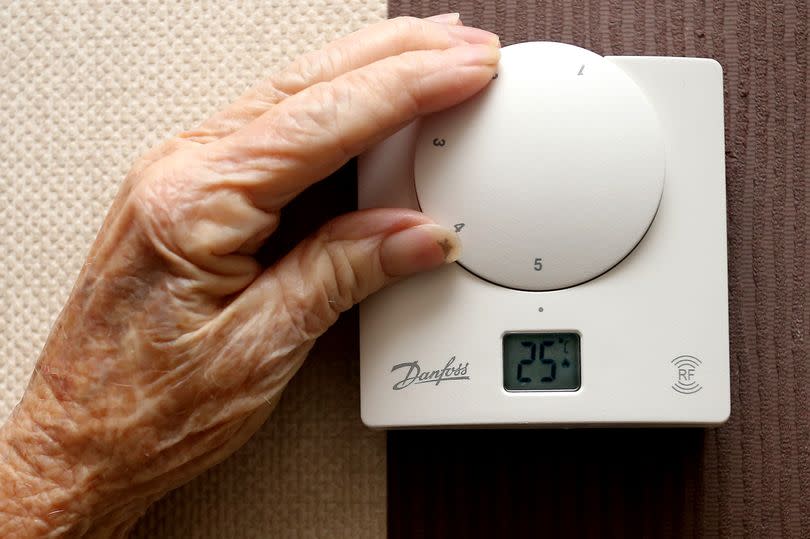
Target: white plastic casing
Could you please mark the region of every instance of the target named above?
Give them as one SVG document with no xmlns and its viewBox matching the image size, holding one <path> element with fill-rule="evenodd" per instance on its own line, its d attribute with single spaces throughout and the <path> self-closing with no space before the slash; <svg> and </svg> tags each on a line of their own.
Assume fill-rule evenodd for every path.
<svg viewBox="0 0 810 539">
<path fill-rule="evenodd" d="M 474 100 L 426 121 L 422 135 L 416 121 L 363 155 L 359 163 L 359 207 L 420 207 L 440 223 L 451 226 L 462 223 L 463 265 L 455 264 L 401 282 L 368 298 L 360 307 L 361 403 L 363 422 L 372 427 L 654 425 L 716 425 L 726 420 L 730 409 L 722 68 L 710 59 L 647 57 L 599 57 L 576 47 L 553 45 L 566 53 L 548 55 L 550 44 L 516 47 L 537 52 L 510 63 L 510 47 L 504 48 L 498 77 Z M 485 103 L 498 84 L 527 78 L 518 72 L 542 65 L 577 78 L 557 85 L 581 83 L 583 77 L 607 77 L 580 96 L 583 110 L 609 118 L 609 111 L 589 105 L 603 83 L 606 93 L 632 80 L 621 94 L 639 99 L 636 105 L 625 102 L 627 124 L 613 130 L 628 138 L 618 140 L 587 132 L 588 124 L 579 116 L 568 125 L 561 116 L 551 125 L 538 124 L 538 118 L 554 116 L 553 102 L 541 110 L 527 106 L 524 121 L 503 122 Z M 581 339 L 581 385 L 577 391 L 517 392 L 504 390 L 502 336 L 514 332 L 577 332 Z M 518 230 L 538 224 L 525 200 L 546 200 L 550 193 L 589 205 L 596 227 L 573 206 L 556 215 L 583 220 L 579 227 L 558 218 L 543 223 L 543 234 L 522 233 L 531 243 L 524 251 Z M 532 168 L 527 146 L 510 150 L 515 167 L 499 164 L 496 151 L 505 140 L 517 140 L 523 132 L 551 150 L 537 158 L 551 165 L 565 189 L 549 184 L 546 175 L 513 173 Z M 432 373 L 437 383 L 398 384 L 412 367 L 393 369 L 401 364 L 416 364 L 421 373 Z M 591 162 L 603 163 L 602 171 L 625 171 L 617 186 L 595 177 Z M 618 213 L 602 212 L 592 195 L 597 190 L 622 208 Z M 543 270 L 512 270 L 507 267 L 527 258 L 543 258 Z M 420 138 L 420 152 L 437 151 L 419 158 L 419 200 L 414 183 L 414 162 Z M 589 245 L 600 229 L 625 226 L 619 233 Z M 570 99 L 570 92 L 554 98 L 552 85 L 545 85 L 543 100 Z M 451 142 L 461 144 L 464 153 L 449 152 Z M 579 252 L 567 251 L 566 237 L 577 245 Z M 571 125 L 581 132 L 579 137 L 564 133 Z M 481 170 L 465 182 L 465 170 Z M 445 147 L 432 145 L 435 138 L 445 138 Z M 497 201 L 500 218 L 486 201 Z M 572 164 L 573 175 L 565 176 L 565 163 Z M 538 277 L 551 267 L 565 270 Z M 572 110 L 571 105 L 558 102 L 559 110 Z M 547 249 L 535 255 L 532 245 Z M 507 187 L 521 196 L 506 196 Z M 439 175 L 453 188 L 446 190 Z"/>
</svg>

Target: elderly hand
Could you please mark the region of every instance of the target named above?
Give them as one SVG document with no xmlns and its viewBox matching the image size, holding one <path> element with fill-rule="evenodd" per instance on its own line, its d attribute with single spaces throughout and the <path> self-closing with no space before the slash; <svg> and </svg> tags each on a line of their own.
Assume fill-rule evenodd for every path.
<svg viewBox="0 0 810 539">
<path fill-rule="evenodd" d="M 397 18 L 366 28 L 300 58 L 201 125 L 146 153 L 129 173 L 106 218 L 67 303 L 51 333 L 22 400 L 0 432 L 0 536 L 125 534 L 152 501 L 226 457 L 248 439 L 268 416 L 315 341 L 343 311 L 393 280 L 455 260 L 459 246 L 456 235 L 417 212 L 398 208 L 355 212 L 335 219 L 270 267 L 262 267 L 254 256 L 260 246 L 273 240 L 281 209 L 308 186 L 330 174 L 354 156 L 421 115 L 457 104 L 481 90 L 493 76 L 500 53 L 496 35 L 459 24 L 457 15 L 442 15 L 431 19 Z"/>
</svg>

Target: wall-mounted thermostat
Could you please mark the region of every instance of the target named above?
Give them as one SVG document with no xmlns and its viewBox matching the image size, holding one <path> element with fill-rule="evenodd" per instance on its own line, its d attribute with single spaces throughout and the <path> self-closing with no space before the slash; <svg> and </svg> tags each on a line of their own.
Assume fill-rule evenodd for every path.
<svg viewBox="0 0 810 539">
<path fill-rule="evenodd" d="M 372 427 L 462 426 L 713 425 L 726 421 L 730 407 L 722 70 L 717 62 L 707 59 L 650 57 L 604 57 L 572 45 L 532 41 L 503 48 L 497 75 L 482 92 L 458 106 L 412 123 L 362 156 L 359 165 L 359 207 L 403 207 L 419 209 L 460 234 L 464 250 L 458 263 L 403 281 L 371 297 L 360 306 L 362 418 Z"/>
</svg>

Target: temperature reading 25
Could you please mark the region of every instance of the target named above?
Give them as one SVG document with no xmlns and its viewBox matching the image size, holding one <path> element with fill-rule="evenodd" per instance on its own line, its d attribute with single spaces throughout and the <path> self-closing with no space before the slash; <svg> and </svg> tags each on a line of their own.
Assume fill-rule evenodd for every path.
<svg viewBox="0 0 810 539">
<path fill-rule="evenodd" d="M 544 357 L 546 348 L 551 347 L 555 344 L 553 340 L 544 340 L 539 343 L 539 356 L 540 364 L 550 367 L 546 376 L 540 377 L 540 382 L 545 383 L 554 382 L 557 377 L 557 364 L 556 360 Z M 529 349 L 529 357 L 521 360 L 517 367 L 517 378 L 520 383 L 531 383 L 533 379 L 524 374 L 524 367 L 531 365 L 535 361 L 537 354 L 537 343 L 529 341 L 522 341 L 521 345 Z"/>
<path fill-rule="evenodd" d="M 576 391 L 580 388 L 579 362 L 580 334 L 570 332 L 550 333 L 530 333 L 516 332 L 503 334 L 503 363 L 504 369 L 503 373 L 504 389 L 508 391 Z"/>
</svg>

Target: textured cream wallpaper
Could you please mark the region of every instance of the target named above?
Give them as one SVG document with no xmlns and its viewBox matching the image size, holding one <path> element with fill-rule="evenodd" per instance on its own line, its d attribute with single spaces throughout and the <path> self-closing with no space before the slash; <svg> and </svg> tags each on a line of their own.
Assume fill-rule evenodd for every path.
<svg viewBox="0 0 810 539">
<path fill-rule="evenodd" d="M 241 93 L 248 85 L 299 53 L 385 16 L 385 0 L 305 0 L 217 2 L 21 0 L 0 2 L 0 353 L 0 419 L 4 419 L 19 398 L 42 344 L 66 297 L 117 186 L 134 157 L 169 134 L 194 124 Z M 354 370 L 344 364 L 357 358 L 337 358 L 319 363 L 319 369 L 304 368 L 286 394 L 276 415 L 238 455 L 155 506 L 138 528 L 138 535 L 166 537 L 381 537 L 385 528 L 385 437 L 361 426 Z M 316 387 L 327 376 L 344 382 L 330 392 Z"/>
</svg>

